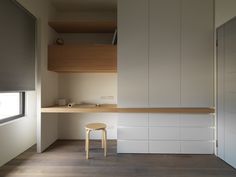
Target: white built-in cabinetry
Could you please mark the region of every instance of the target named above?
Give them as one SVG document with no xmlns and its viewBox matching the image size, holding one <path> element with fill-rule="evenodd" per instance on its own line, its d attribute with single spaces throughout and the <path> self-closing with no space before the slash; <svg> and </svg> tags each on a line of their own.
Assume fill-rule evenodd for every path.
<svg viewBox="0 0 236 177">
<path fill-rule="evenodd" d="M 148 107 L 148 43 L 148 0 L 129 0 L 127 1 L 123 0 L 118 3 L 118 26 L 121 28 L 118 28 L 118 38 L 119 42 L 118 49 L 118 58 L 119 58 L 117 62 L 118 66 L 118 105 L 121 107 Z"/>
<path fill-rule="evenodd" d="M 181 56 L 181 34 L 180 21 L 181 15 L 180 0 L 150 0 L 150 5 L 149 40 L 149 77 L 146 79 L 149 79 L 149 103 L 151 107 L 180 107 L 180 74 L 181 64 L 180 60 Z"/>
<path fill-rule="evenodd" d="M 181 36 L 181 57 L 181 107 L 213 107 L 214 97 L 214 91 L 213 87 L 214 83 L 214 31 L 214 9 L 213 0 L 182 0 L 182 5 Z"/>
<path fill-rule="evenodd" d="M 189 154 L 187 153 L 196 154 L 212 154 L 214 151 L 214 122 L 213 115 L 193 114 L 156 114 L 158 113 L 146 114 L 130 113 L 126 114 L 122 113 L 124 114 L 119 114 L 118 123 L 118 145 L 117 149 L 118 153 L 176 153 Z"/>
<path fill-rule="evenodd" d="M 213 55 L 213 40 L 214 35 L 213 12 L 214 5 L 212 0 L 118 0 L 118 107 L 214 107 L 213 94 L 214 96 L 213 71 L 214 64 Z M 195 115 L 191 114 L 152 114 L 131 113 L 127 114 L 119 114 L 118 123 L 118 152 L 123 153 L 191 153 L 212 154 L 214 151 L 214 115 L 202 114 Z"/>
</svg>

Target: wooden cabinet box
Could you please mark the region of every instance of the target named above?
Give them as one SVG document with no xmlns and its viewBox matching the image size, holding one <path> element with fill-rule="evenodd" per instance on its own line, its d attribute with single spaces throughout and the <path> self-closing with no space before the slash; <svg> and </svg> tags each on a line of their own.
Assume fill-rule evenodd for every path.
<svg viewBox="0 0 236 177">
<path fill-rule="evenodd" d="M 48 49 L 48 70 L 58 72 L 113 72 L 117 72 L 117 47 L 113 45 L 100 45 L 90 44 L 86 44 L 84 45 L 50 45 Z"/>
</svg>

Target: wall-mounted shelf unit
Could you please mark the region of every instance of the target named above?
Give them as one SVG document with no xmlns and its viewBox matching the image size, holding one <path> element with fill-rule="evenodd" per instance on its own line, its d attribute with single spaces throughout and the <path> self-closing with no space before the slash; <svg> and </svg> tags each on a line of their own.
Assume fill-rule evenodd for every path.
<svg viewBox="0 0 236 177">
<path fill-rule="evenodd" d="M 114 33 L 116 28 L 117 28 L 117 22 L 115 21 L 75 21 L 51 21 L 48 23 L 56 32 L 61 33 Z"/>
<path fill-rule="evenodd" d="M 48 52 L 48 70 L 58 72 L 84 72 L 113 73 L 117 72 L 117 47 L 113 45 L 105 45 L 87 44 L 84 44 L 80 45 L 49 45 Z"/>
<path fill-rule="evenodd" d="M 50 45 L 48 49 L 48 70 L 58 72 L 95 72 L 112 73 L 117 72 L 117 46 L 110 44 L 66 44 L 64 45 Z M 61 33 L 114 33 L 117 27 L 116 21 L 52 21 L 48 23 L 56 32 Z M 112 44 L 112 38 L 111 41 Z"/>
</svg>

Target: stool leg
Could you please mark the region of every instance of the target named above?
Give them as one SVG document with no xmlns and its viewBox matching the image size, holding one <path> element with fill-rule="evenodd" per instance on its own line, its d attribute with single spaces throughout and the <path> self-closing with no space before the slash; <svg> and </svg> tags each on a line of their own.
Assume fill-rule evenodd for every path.
<svg viewBox="0 0 236 177">
<path fill-rule="evenodd" d="M 102 148 L 104 148 L 104 130 L 102 130 L 102 137 L 101 141 L 102 145 Z"/>
<path fill-rule="evenodd" d="M 90 130 L 87 130 L 86 133 L 86 159 L 89 159 L 89 142 L 90 134 Z"/>
<path fill-rule="evenodd" d="M 104 155 L 106 158 L 107 152 L 107 133 L 105 128 L 103 131 L 103 136 L 104 150 Z"/>
<path fill-rule="evenodd" d="M 88 130 L 86 128 L 85 133 L 85 153 L 87 150 L 87 132 Z"/>
</svg>

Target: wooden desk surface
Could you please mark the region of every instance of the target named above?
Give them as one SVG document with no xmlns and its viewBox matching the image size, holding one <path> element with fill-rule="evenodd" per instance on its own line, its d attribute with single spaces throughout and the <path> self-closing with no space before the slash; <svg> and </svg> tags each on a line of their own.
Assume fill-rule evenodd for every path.
<svg viewBox="0 0 236 177">
<path fill-rule="evenodd" d="M 100 112 L 109 113 L 172 113 L 201 114 L 207 114 L 214 113 L 216 109 L 212 108 L 120 108 L 116 106 L 118 105 L 112 104 L 103 104 L 99 106 L 85 105 L 74 105 L 73 107 L 61 106 L 54 106 L 41 108 L 41 112 L 44 113 L 102 113 Z"/>
</svg>

